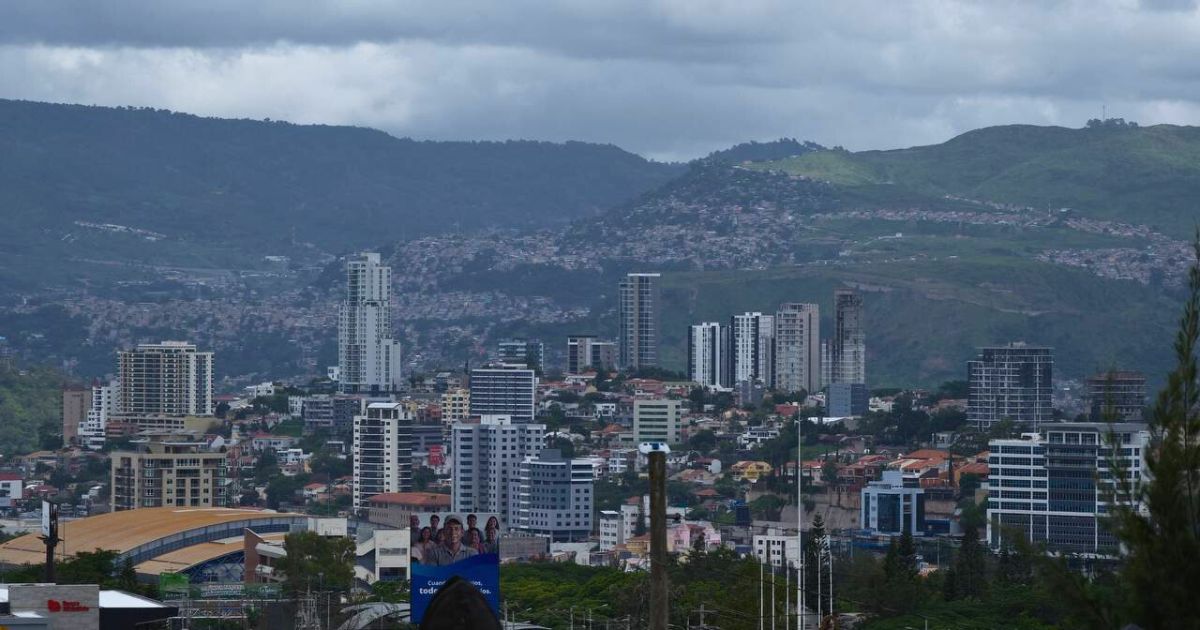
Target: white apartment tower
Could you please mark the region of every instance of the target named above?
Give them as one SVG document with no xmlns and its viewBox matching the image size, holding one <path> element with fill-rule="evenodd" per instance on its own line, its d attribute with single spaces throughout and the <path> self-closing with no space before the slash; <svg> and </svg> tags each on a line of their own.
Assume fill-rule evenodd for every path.
<svg viewBox="0 0 1200 630">
<path fill-rule="evenodd" d="M 779 307 L 774 319 L 775 335 L 774 342 L 775 352 L 774 363 L 775 367 L 774 388 L 790 392 L 801 390 L 816 392 L 822 388 L 820 360 L 819 309 L 817 304 L 799 303 L 785 303 Z"/>
<path fill-rule="evenodd" d="M 452 426 L 452 484 L 453 507 L 455 512 L 499 512 L 504 523 L 515 523 L 519 508 L 517 501 L 519 497 L 520 467 L 525 458 L 538 454 L 544 449 L 546 428 L 544 424 L 514 424 L 508 416 L 483 416 L 478 423 L 458 423 Z"/>
<path fill-rule="evenodd" d="M 690 380 L 710 389 L 730 387 L 728 352 L 728 329 L 715 322 L 706 322 L 690 326 L 688 337 L 688 373 Z"/>
<path fill-rule="evenodd" d="M 619 359 L 620 367 L 634 370 L 644 367 L 658 367 L 659 322 L 660 318 L 660 295 L 659 280 L 662 274 L 654 273 L 630 273 L 619 283 Z"/>
<path fill-rule="evenodd" d="M 472 369 L 470 376 L 469 399 L 470 416 L 508 416 L 514 424 L 528 423 L 533 421 L 535 416 L 535 401 L 537 382 L 536 372 L 521 365 L 500 364 L 487 367 Z"/>
<path fill-rule="evenodd" d="M 565 459 L 557 449 L 544 449 L 539 455 L 527 457 L 520 463 L 515 528 L 558 541 L 585 540 L 591 535 L 594 500 L 594 477 L 591 463 L 585 459 Z"/>
<path fill-rule="evenodd" d="M 401 382 L 401 352 L 399 343 L 392 340 L 390 299 L 391 289 L 391 268 L 381 263 L 379 253 L 362 253 L 348 257 L 346 264 L 346 297 L 339 310 L 338 345 L 339 388 L 342 393 L 380 394 L 398 390 Z"/>
<path fill-rule="evenodd" d="M 757 312 L 748 312 L 731 317 L 730 328 L 729 359 L 731 384 L 760 381 L 769 386 L 773 353 L 774 317 Z"/>
<path fill-rule="evenodd" d="M 412 485 L 412 438 L 413 416 L 402 403 L 390 402 L 375 402 L 367 406 L 365 415 L 355 415 L 353 423 L 353 507 L 356 512 L 364 507 L 369 497 L 386 492 L 410 492 Z"/>
<path fill-rule="evenodd" d="M 119 381 L 117 408 L 121 414 L 141 416 L 205 416 L 213 413 L 213 352 L 198 352 L 195 345 L 181 341 L 164 341 L 159 343 L 140 344 L 133 350 L 120 352 L 118 357 Z"/>
</svg>

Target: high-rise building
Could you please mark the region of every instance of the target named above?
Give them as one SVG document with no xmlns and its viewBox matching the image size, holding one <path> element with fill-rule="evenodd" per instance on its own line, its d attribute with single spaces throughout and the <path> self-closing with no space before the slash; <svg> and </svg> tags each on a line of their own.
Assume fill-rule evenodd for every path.
<svg viewBox="0 0 1200 630">
<path fill-rule="evenodd" d="M 117 407 L 121 414 L 133 416 L 204 416 L 213 414 L 213 352 L 198 352 L 195 345 L 180 341 L 165 341 L 158 343 L 139 344 L 135 350 L 119 352 L 119 389 Z"/>
<path fill-rule="evenodd" d="M 117 401 L 119 389 L 119 381 L 112 381 L 106 384 L 94 383 L 91 389 L 91 402 L 84 424 L 81 428 L 79 437 L 81 442 L 90 449 L 97 450 L 102 449 L 105 443 L 107 425 L 109 416 L 117 413 Z"/>
<path fill-rule="evenodd" d="M 1152 438 L 1145 424 L 1137 423 L 1049 423 L 1042 426 L 1040 434 L 1028 434 L 1025 438 L 992 440 L 989 444 L 989 464 L 987 525 L 989 545 L 999 549 L 1007 536 L 1017 535 L 1057 553 L 1115 556 L 1120 543 L 1107 526 L 1106 518 L 1111 513 L 1116 477 L 1112 463 L 1118 463 L 1135 487 L 1146 482 L 1148 478 L 1145 460 Z M 1116 444 L 1109 442 L 1110 431 L 1116 438 Z"/>
<path fill-rule="evenodd" d="M 774 342 L 775 352 L 774 362 L 775 366 L 774 387 L 779 390 L 791 392 L 802 390 L 815 393 L 821 389 L 819 317 L 819 308 L 817 304 L 797 303 L 786 303 L 781 305 L 774 318 L 775 332 Z"/>
<path fill-rule="evenodd" d="M 346 268 L 346 297 L 339 308 L 338 342 L 338 386 L 341 393 L 356 393 L 379 394 L 400 390 L 402 365 L 400 344 L 393 340 L 391 332 L 391 268 L 381 263 L 379 253 L 361 253 L 347 257 Z"/>
<path fill-rule="evenodd" d="M 688 336 L 688 371 L 689 379 L 707 388 L 726 388 L 730 387 L 728 352 L 728 337 L 729 329 L 716 322 L 707 322 L 690 326 Z"/>
<path fill-rule="evenodd" d="M 544 348 L 541 342 L 519 339 L 501 341 L 498 345 L 498 359 L 501 363 L 523 365 L 537 372 L 542 372 L 544 368 Z"/>
<path fill-rule="evenodd" d="M 660 311 L 660 293 L 659 280 L 662 274 L 654 273 L 630 273 L 619 283 L 619 359 L 620 367 L 634 370 L 645 367 L 657 367 L 659 360 L 658 354 Z"/>
<path fill-rule="evenodd" d="M 774 317 L 757 312 L 747 312 L 731 317 L 729 332 L 730 341 L 729 346 L 730 380 L 732 385 L 743 382 L 760 381 L 770 386 L 771 358 L 773 351 Z"/>
<path fill-rule="evenodd" d="M 468 422 L 455 424 L 452 428 L 452 489 L 454 512 L 499 512 L 504 523 L 514 523 L 518 510 L 520 467 L 525 458 L 541 452 L 544 447 L 546 427 L 542 424 L 515 424 L 508 416 L 482 416 L 478 423 Z"/>
<path fill-rule="evenodd" d="M 829 343 L 829 383 L 866 383 L 865 372 L 865 340 L 863 299 L 861 295 L 851 290 L 839 289 L 834 291 L 834 305 L 835 311 L 834 334 Z"/>
<path fill-rule="evenodd" d="M 555 541 L 585 540 L 591 535 L 594 498 L 594 477 L 591 461 L 584 459 L 565 459 L 558 449 L 544 449 L 536 456 L 528 456 L 520 463 L 515 528 L 534 534 L 548 537 Z"/>
<path fill-rule="evenodd" d="M 87 414 L 91 407 L 92 389 L 79 386 L 68 386 L 62 390 L 62 420 L 63 442 L 64 446 L 69 446 L 76 442 L 83 426 L 87 419 Z"/>
<path fill-rule="evenodd" d="M 353 427 L 353 507 L 356 513 L 365 506 L 368 497 L 387 492 L 406 492 L 412 490 L 412 437 L 413 417 L 400 402 L 375 402 L 367 405 L 366 413 L 355 417 Z"/>
<path fill-rule="evenodd" d="M 1051 348 L 1027 345 L 1021 341 L 1002 346 L 981 348 L 979 358 L 968 362 L 968 420 L 984 431 L 996 422 L 1008 419 L 1037 430 L 1041 423 L 1052 420 L 1052 378 L 1053 360 Z"/>
<path fill-rule="evenodd" d="M 533 370 L 518 366 L 501 364 L 480 368 L 474 368 L 471 372 L 469 392 L 470 416 L 498 415 L 509 416 L 514 423 L 528 423 L 533 421 L 535 416 L 535 394 L 538 381 Z"/>
<path fill-rule="evenodd" d="M 1109 371 L 1088 377 L 1086 381 L 1086 390 L 1089 412 L 1089 419 L 1093 422 L 1115 421 L 1138 422 L 1144 420 L 1144 414 L 1147 403 L 1145 375 L 1139 372 L 1121 371 Z"/>
<path fill-rule="evenodd" d="M 635 443 L 660 442 L 670 444 L 678 444 L 682 442 L 681 436 L 683 407 L 683 401 L 675 399 L 636 399 L 634 403 L 634 425 L 633 430 Z"/>
<path fill-rule="evenodd" d="M 114 511 L 153 507 L 226 507 L 226 453 L 208 450 L 204 443 L 175 441 L 141 443 L 133 450 L 112 452 L 111 457 L 111 504 Z"/>
<path fill-rule="evenodd" d="M 567 337 L 567 374 L 577 374 L 592 369 L 601 370 L 611 370 L 617 367 L 617 346 L 616 342 L 599 340 L 593 335 L 573 335 Z"/>
</svg>

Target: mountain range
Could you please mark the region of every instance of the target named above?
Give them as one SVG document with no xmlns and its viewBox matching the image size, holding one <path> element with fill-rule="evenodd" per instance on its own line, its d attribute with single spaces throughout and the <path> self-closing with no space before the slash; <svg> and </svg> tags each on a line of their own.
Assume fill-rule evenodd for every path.
<svg viewBox="0 0 1200 630">
<path fill-rule="evenodd" d="M 965 376 L 965 362 L 980 345 L 1019 340 L 1055 346 L 1059 376 L 1072 379 L 1109 366 L 1145 370 L 1154 381 L 1167 365 L 1200 188 L 1200 129 L 1101 121 L 1080 129 L 1018 125 L 975 130 L 939 145 L 891 151 L 850 152 L 793 140 L 742 144 L 685 165 L 654 163 L 611 146 L 591 144 L 419 142 L 364 129 L 202 118 L 169 112 L 0 101 L 0 218 L 13 227 L 0 237 L 1 336 L 30 358 L 56 359 L 84 376 L 108 371 L 115 348 L 148 338 L 188 337 L 218 351 L 218 373 L 236 380 L 318 372 L 331 361 L 341 253 L 364 247 L 384 251 L 396 271 L 398 333 L 416 370 L 481 359 L 499 337 L 521 335 L 545 339 L 552 362 L 566 333 L 615 334 L 615 282 L 626 271 L 664 271 L 663 355 L 667 368 L 682 369 L 685 325 L 748 310 L 772 311 L 781 301 L 817 301 L 828 312 L 833 288 L 852 285 L 866 294 L 871 385 L 926 385 Z"/>
</svg>

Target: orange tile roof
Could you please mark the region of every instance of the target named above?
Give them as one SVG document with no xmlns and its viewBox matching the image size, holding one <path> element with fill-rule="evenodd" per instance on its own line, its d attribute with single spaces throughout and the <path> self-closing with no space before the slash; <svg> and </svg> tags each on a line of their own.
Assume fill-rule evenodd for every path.
<svg viewBox="0 0 1200 630">
<path fill-rule="evenodd" d="M 418 506 L 424 508 L 449 508 L 451 504 L 451 496 L 444 494 L 417 492 L 394 492 L 374 495 L 367 498 L 367 503 L 375 503 Z"/>
</svg>

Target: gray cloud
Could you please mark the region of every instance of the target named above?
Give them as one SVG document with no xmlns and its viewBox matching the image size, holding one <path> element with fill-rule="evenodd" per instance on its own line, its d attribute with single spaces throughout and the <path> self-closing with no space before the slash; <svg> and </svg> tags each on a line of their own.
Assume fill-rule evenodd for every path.
<svg viewBox="0 0 1200 630">
<path fill-rule="evenodd" d="M 978 126 L 1019 122 L 1078 126 L 1107 106 L 1109 114 L 1148 123 L 1200 124 L 1200 13 L 1186 3 L 1136 0 L 991 3 L 743 0 L 636 0 L 490 3 L 418 2 L 157 2 L 131 0 L 121 3 L 9 3 L 0 8 L 0 97 L 117 105 L 151 105 L 201 114 L 372 126 L 400 135 L 424 138 L 529 138 L 610 142 L 657 158 L 686 159 L 738 141 L 790 136 L 854 148 L 882 148 L 936 142 Z"/>
</svg>

